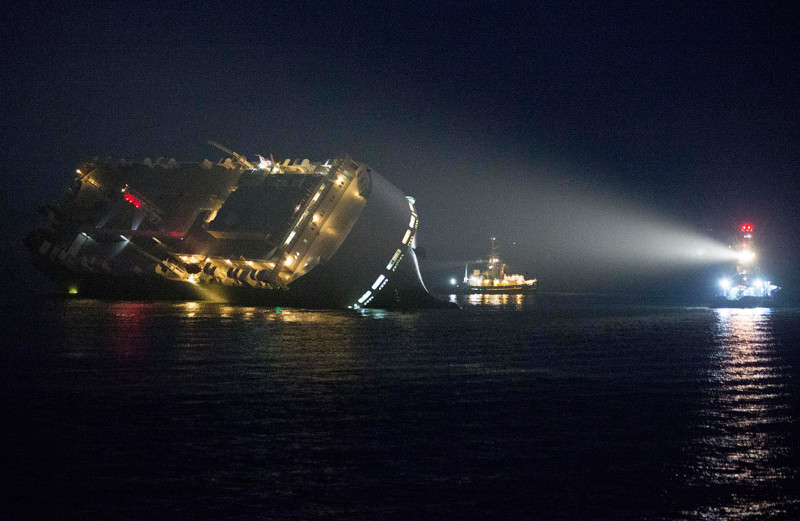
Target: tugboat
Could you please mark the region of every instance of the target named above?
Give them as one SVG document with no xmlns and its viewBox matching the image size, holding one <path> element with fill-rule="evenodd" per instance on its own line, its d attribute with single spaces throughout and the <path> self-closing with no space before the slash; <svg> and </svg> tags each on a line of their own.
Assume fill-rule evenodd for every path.
<svg viewBox="0 0 800 521">
<path fill-rule="evenodd" d="M 760 307 L 772 305 L 775 293 L 779 288 L 761 275 L 758 263 L 758 257 L 753 238 L 753 226 L 749 224 L 742 224 L 736 242 L 731 248 L 735 252 L 737 260 L 736 273 L 730 276 L 720 279 L 718 284 L 719 288 L 714 304 L 721 307 Z"/>
<path fill-rule="evenodd" d="M 462 293 L 475 294 L 522 294 L 533 293 L 536 289 L 537 279 L 526 279 L 524 275 L 505 273 L 505 265 L 502 261 L 495 237 L 492 237 L 489 257 L 487 261 L 479 264 L 485 264 L 485 269 L 474 269 L 470 275 L 469 270 L 469 264 L 465 265 L 464 280 L 455 288 Z"/>
</svg>

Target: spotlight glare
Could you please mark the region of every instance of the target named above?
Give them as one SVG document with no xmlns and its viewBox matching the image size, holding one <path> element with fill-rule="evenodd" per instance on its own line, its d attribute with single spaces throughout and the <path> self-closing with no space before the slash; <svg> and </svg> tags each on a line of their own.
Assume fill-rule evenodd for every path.
<svg viewBox="0 0 800 521">
<path fill-rule="evenodd" d="M 747 262 L 747 263 L 751 262 L 755 260 L 755 252 L 754 252 L 750 250 L 745 250 L 739 253 L 739 260 L 742 262 Z"/>
</svg>

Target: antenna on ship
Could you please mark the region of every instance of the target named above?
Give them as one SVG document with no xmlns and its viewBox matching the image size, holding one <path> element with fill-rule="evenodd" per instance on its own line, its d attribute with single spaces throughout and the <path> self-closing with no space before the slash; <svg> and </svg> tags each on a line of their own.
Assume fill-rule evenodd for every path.
<svg viewBox="0 0 800 521">
<path fill-rule="evenodd" d="M 235 158 L 238 163 L 244 167 L 252 170 L 256 168 L 253 164 L 246 160 L 246 158 L 224 146 L 212 140 L 207 140 L 208 144 L 209 144 L 220 150 L 229 154 Z"/>
</svg>

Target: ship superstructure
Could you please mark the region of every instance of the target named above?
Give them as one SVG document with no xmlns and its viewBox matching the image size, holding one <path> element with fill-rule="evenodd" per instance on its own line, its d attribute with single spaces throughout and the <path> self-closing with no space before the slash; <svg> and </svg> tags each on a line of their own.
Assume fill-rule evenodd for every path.
<svg viewBox="0 0 800 521">
<path fill-rule="evenodd" d="M 728 301 L 765 301 L 771 299 L 779 288 L 762 275 L 759 265 L 759 256 L 755 243 L 753 232 L 753 225 L 744 223 L 740 228 L 740 232 L 731 248 L 735 252 L 737 260 L 735 274 L 729 277 L 722 278 L 719 282 L 719 296 Z"/>
<path fill-rule="evenodd" d="M 415 202 L 369 167 L 348 157 L 320 162 L 264 158 L 252 163 L 240 155 L 212 142 L 231 155 L 217 162 L 179 163 L 173 159 L 132 163 L 121 160 L 95 160 L 83 162 L 60 200 L 42 210 L 48 225 L 25 239 L 39 267 L 66 288 L 82 295 L 230 299 L 249 299 L 257 302 L 321 307 L 378 307 L 432 305 L 439 303 L 429 296 L 420 276 L 414 251 L 418 220 Z"/>
<path fill-rule="evenodd" d="M 535 291 L 537 279 L 527 279 L 522 275 L 505 273 L 505 264 L 502 259 L 495 237 L 491 237 L 490 255 L 486 261 L 478 264 L 484 265 L 484 269 L 474 269 L 469 273 L 469 264 L 466 265 L 463 281 L 457 288 L 463 292 L 472 293 L 529 293 Z"/>
</svg>

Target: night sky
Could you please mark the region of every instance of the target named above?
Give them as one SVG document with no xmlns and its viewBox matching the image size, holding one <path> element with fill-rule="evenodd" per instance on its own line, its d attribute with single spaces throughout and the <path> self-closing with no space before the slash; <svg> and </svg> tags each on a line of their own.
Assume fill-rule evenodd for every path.
<svg viewBox="0 0 800 521">
<path fill-rule="evenodd" d="M 785 291 L 798 292 L 800 125 L 800 22 L 794 3 L 603 2 L 598 5 L 561 2 L 339 4 L 265 3 L 247 7 L 232 3 L 170 7 L 165 3 L 58 6 L 31 1 L 6 10 L 2 27 L 2 131 L 3 274 L 7 285 L 38 275 L 27 268 L 21 238 L 38 223 L 34 208 L 51 200 L 81 157 L 112 156 L 138 160 L 163 156 L 192 161 L 221 156 L 205 142 L 212 138 L 251 158 L 257 153 L 322 161 L 345 153 L 370 165 L 416 200 L 421 219 L 418 243 L 427 252 L 423 264 L 430 283 L 463 272 L 463 261 L 486 256 L 490 236 L 497 236 L 511 269 L 538 277 L 542 289 L 557 291 L 661 291 L 669 277 L 703 286 L 696 266 L 653 262 L 651 247 L 636 234 L 645 233 L 654 241 L 680 241 L 680 232 L 727 242 L 742 221 L 752 222 L 765 254 L 763 267 Z M 705 265 L 703 277 L 718 268 Z"/>
</svg>

